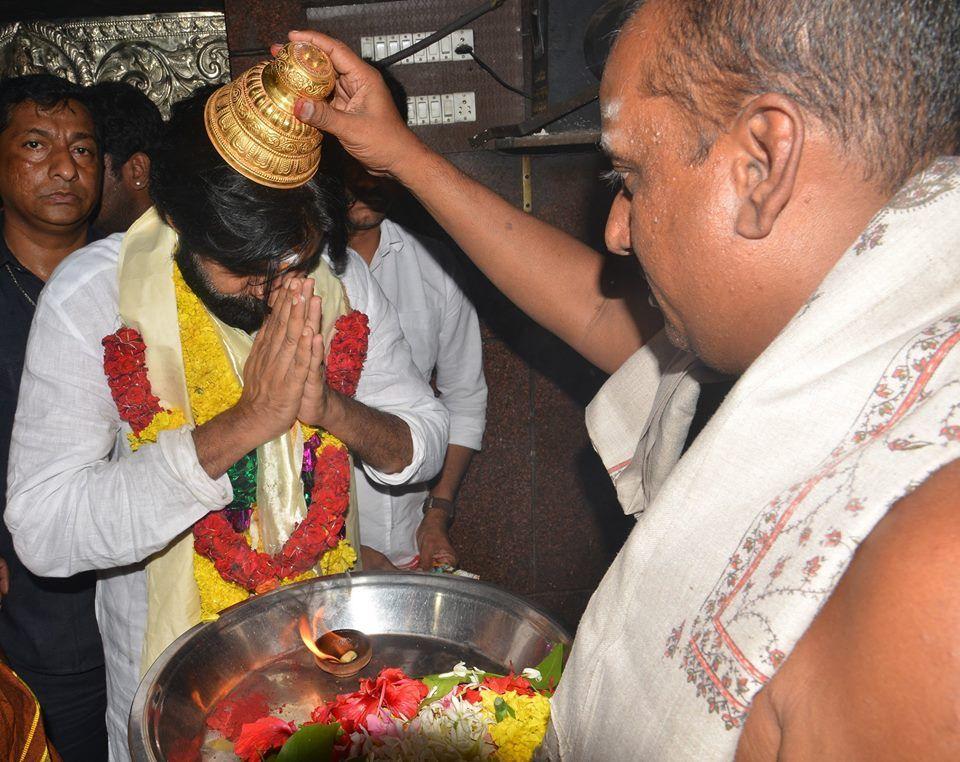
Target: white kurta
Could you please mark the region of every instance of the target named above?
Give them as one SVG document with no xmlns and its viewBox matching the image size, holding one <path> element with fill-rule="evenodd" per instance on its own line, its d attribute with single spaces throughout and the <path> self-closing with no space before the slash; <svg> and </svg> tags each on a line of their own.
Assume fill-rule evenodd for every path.
<svg viewBox="0 0 960 762">
<path fill-rule="evenodd" d="M 450 414 L 450 443 L 476 450 L 480 450 L 485 424 L 487 389 L 483 373 L 481 339 L 476 311 L 457 283 L 452 253 L 439 242 L 418 236 L 388 219 L 382 223 L 380 244 L 370 264 L 371 273 L 397 311 L 404 334 L 411 347 L 413 360 L 425 382 L 436 369 L 436 385 L 441 401 Z M 424 482 L 397 487 L 384 485 L 364 476 L 358 469 L 356 483 L 363 543 L 383 552 L 394 564 L 409 565 L 418 553 L 415 534 L 422 517 L 422 504 L 428 490 Z"/>
<path fill-rule="evenodd" d="M 97 614 L 104 642 L 108 684 L 108 725 L 111 760 L 127 759 L 126 730 L 129 711 L 137 685 L 147 611 L 145 560 L 185 532 L 204 514 L 228 504 L 233 494 L 227 476 L 212 481 L 199 464 L 189 429 L 161 432 L 158 443 L 131 454 L 125 434 L 129 429 L 120 419 L 104 375 L 102 338 L 119 329 L 117 263 L 122 236 L 117 234 L 75 252 L 56 271 L 41 294 L 30 336 L 10 454 L 8 502 L 5 514 L 18 553 L 30 570 L 44 576 L 68 576 L 87 569 L 98 569 Z M 385 485 L 428 479 L 440 469 L 447 439 L 448 415 L 414 365 L 394 309 L 372 279 L 364 262 L 352 252 L 342 279 L 352 306 L 368 315 L 371 329 L 367 359 L 355 397 L 364 404 L 397 415 L 409 425 L 413 442 L 413 462 L 401 473 L 388 476 L 364 464 L 366 476 Z"/>
</svg>

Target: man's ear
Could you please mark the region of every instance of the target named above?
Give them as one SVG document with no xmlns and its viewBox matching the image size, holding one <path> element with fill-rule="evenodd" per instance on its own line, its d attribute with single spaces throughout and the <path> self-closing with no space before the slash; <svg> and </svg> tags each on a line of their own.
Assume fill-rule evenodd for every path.
<svg viewBox="0 0 960 762">
<path fill-rule="evenodd" d="M 787 205 L 793 193 L 804 140 L 804 127 L 802 115 L 796 103 L 784 95 L 769 93 L 754 98 L 738 116 L 731 131 L 738 153 L 734 170 L 734 179 L 741 202 L 735 225 L 736 233 L 748 239 L 760 239 L 769 235 L 779 215 Z"/>
<path fill-rule="evenodd" d="M 122 168 L 122 172 L 125 183 L 133 189 L 146 190 L 149 182 L 150 160 L 146 154 L 141 152 L 133 153 Z"/>
</svg>

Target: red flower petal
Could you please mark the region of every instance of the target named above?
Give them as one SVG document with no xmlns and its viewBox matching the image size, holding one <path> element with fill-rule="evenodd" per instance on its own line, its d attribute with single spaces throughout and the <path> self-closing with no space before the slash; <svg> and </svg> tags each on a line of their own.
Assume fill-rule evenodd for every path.
<svg viewBox="0 0 960 762">
<path fill-rule="evenodd" d="M 515 675 L 511 672 L 510 674 L 504 677 L 485 677 L 481 684 L 482 686 L 490 689 L 497 693 L 502 694 L 512 690 L 519 695 L 533 695 L 535 691 L 529 681 L 524 677 Z"/>
<path fill-rule="evenodd" d="M 296 725 L 292 722 L 287 722 L 276 717 L 268 716 L 243 725 L 238 738 L 234 746 L 234 753 L 245 762 L 260 762 L 266 754 L 281 747 L 296 730 Z"/>
</svg>

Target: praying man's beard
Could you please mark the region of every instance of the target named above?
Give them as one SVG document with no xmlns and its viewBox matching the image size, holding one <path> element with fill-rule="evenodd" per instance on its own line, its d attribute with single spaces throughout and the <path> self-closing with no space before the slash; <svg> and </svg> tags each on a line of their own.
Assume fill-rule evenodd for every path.
<svg viewBox="0 0 960 762">
<path fill-rule="evenodd" d="M 175 260 L 187 285 L 208 309 L 222 322 L 251 334 L 260 328 L 267 314 L 267 305 L 262 299 L 249 295 L 227 295 L 215 290 L 198 260 L 196 255 L 178 250 L 175 255 Z"/>
</svg>

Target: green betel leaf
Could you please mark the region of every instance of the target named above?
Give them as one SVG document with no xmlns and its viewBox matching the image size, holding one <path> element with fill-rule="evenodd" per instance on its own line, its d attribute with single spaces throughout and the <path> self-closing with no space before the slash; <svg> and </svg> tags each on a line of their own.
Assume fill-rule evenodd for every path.
<svg viewBox="0 0 960 762">
<path fill-rule="evenodd" d="M 445 696 L 458 685 L 471 681 L 467 678 L 463 678 L 455 676 L 445 677 L 441 677 L 437 674 L 426 677 L 420 679 L 428 687 L 428 693 L 421 703 L 421 708 L 441 699 Z"/>
<path fill-rule="evenodd" d="M 545 658 L 536 668 L 540 672 L 541 680 L 531 680 L 531 685 L 537 690 L 555 690 L 562 674 L 563 666 L 564 648 L 562 643 L 558 643 Z"/>
<path fill-rule="evenodd" d="M 336 723 L 323 725 L 313 724 L 302 727 L 289 738 L 276 756 L 276 762 L 329 762 L 332 758 L 333 747 L 340 732 L 340 725 Z"/>
<path fill-rule="evenodd" d="M 494 702 L 494 707 L 496 720 L 498 723 L 503 721 L 507 716 L 516 717 L 515 710 L 501 697 L 497 697 Z"/>
<path fill-rule="evenodd" d="M 474 682 L 481 682 L 485 676 L 500 677 L 501 675 L 477 669 L 468 669 L 464 675 L 458 675 L 451 673 L 445 673 L 430 675 L 419 679 L 428 687 L 427 697 L 420 703 L 420 708 L 427 706 L 444 697 L 458 685 Z"/>
</svg>

